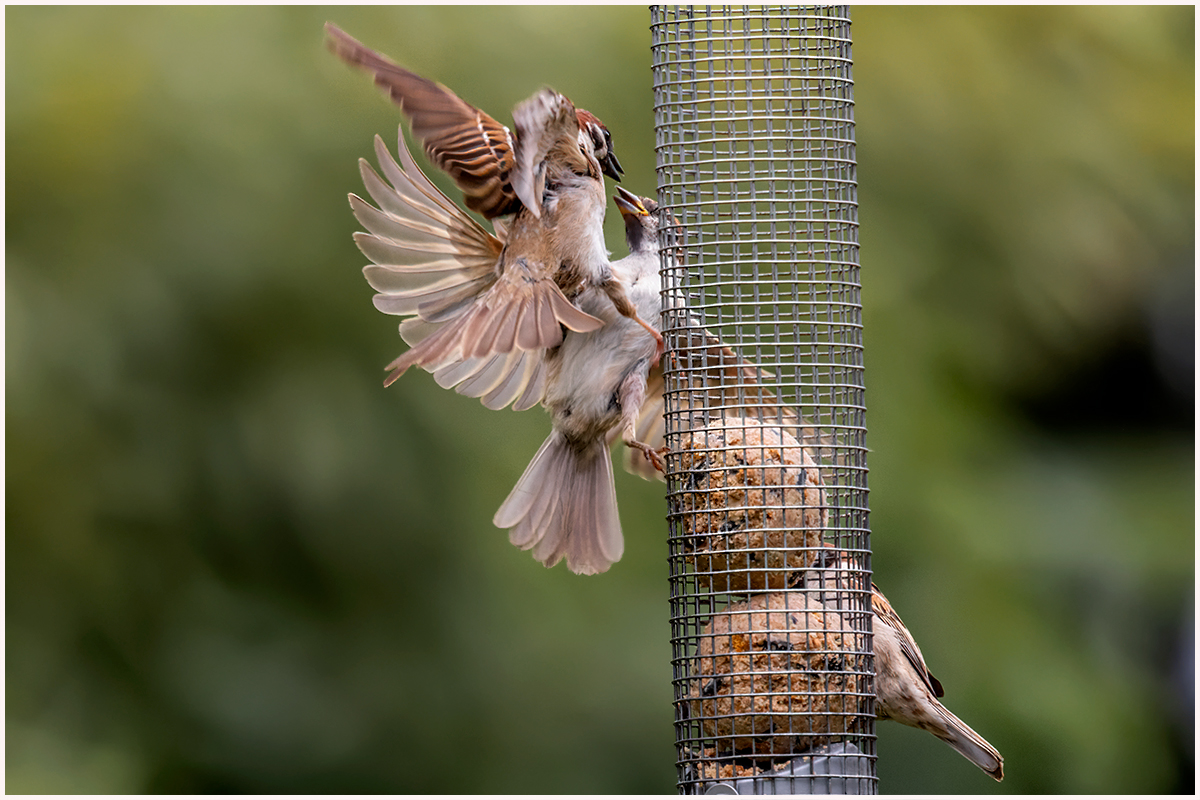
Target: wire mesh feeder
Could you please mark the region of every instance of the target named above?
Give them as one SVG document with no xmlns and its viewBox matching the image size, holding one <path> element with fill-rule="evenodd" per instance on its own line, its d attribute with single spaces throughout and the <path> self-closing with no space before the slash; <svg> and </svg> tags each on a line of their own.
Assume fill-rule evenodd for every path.
<svg viewBox="0 0 1200 800">
<path fill-rule="evenodd" d="M 659 200 L 675 217 L 663 249 L 664 327 L 669 353 L 664 372 L 673 665 L 679 791 L 686 793 L 876 793 L 867 496 L 850 23 L 846 7 L 651 7 Z M 835 573 L 823 566 L 830 546 L 850 556 L 851 569 Z"/>
</svg>

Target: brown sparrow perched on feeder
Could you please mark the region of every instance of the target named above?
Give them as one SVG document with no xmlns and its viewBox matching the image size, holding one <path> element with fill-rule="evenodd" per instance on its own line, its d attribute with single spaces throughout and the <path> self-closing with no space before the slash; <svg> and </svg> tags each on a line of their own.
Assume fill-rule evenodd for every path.
<svg viewBox="0 0 1200 800">
<path fill-rule="evenodd" d="M 878 719 L 891 719 L 906 725 L 928 731 L 946 743 L 998 782 L 1003 779 L 1003 758 L 995 748 L 947 709 L 939 700 L 944 694 L 942 685 L 929 671 L 920 649 L 904 623 L 875 584 L 871 582 L 875 663 L 876 715 Z M 826 598 L 849 588 L 852 575 L 847 570 L 853 569 L 849 555 L 827 548 L 822 557 L 827 570 L 811 570 L 805 582 L 806 589 L 826 591 Z"/>
<path fill-rule="evenodd" d="M 617 507 L 609 445 L 618 436 L 657 470 L 663 469 L 660 453 L 635 438 L 634 428 L 646 395 L 647 372 L 661 358 L 656 341 L 631 318 L 619 316 L 601 288 L 589 288 L 577 298 L 581 309 L 605 322 L 597 331 L 567 333 L 559 347 L 548 350 L 543 358 L 546 371 L 543 404 L 551 415 L 554 428 L 494 517 L 497 527 L 510 529 L 510 542 L 523 549 L 532 549 L 535 558 L 549 567 L 565 557 L 569 570 L 585 575 L 603 572 L 623 554 L 623 540 Z M 658 320 L 661 307 L 658 244 L 658 203 L 620 189 L 614 200 L 624 219 L 630 255 L 612 264 L 612 272 L 627 288 L 630 299 L 640 317 Z"/>
<path fill-rule="evenodd" d="M 416 317 L 437 327 L 424 330 L 416 344 L 389 366 L 388 386 L 415 363 L 432 372 L 464 361 L 558 346 L 564 330 L 593 331 L 603 323 L 596 317 L 583 313 L 570 302 L 589 286 L 601 289 L 615 308 L 650 332 L 661 354 L 662 336 L 638 315 L 622 284 L 613 276 L 603 238 L 605 199 L 602 173 L 618 179 L 622 170 L 613 152 L 610 133 L 596 117 L 553 90 L 543 89 L 513 109 L 515 133 L 443 86 L 408 71 L 327 23 L 328 45 L 344 61 L 367 70 L 409 117 L 415 137 L 421 140 L 430 159 L 449 174 L 464 193 L 467 206 L 491 220 L 512 215 L 503 225 L 506 242 L 493 260 L 492 272 L 463 280 L 462 272 L 407 269 L 413 250 L 423 251 L 421 241 L 392 241 L 385 231 L 372 230 L 372 250 L 366 255 L 402 279 L 383 291 L 391 300 L 376 304 L 389 313 Z M 493 245 L 476 241 L 456 242 L 447 256 L 475 260 Z"/>
</svg>

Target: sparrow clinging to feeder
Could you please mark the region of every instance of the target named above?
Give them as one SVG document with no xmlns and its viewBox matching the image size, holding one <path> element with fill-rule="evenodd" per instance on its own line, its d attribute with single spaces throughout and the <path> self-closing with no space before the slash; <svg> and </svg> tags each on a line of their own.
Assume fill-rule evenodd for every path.
<svg viewBox="0 0 1200 800">
<path fill-rule="evenodd" d="M 997 781 L 1003 780 L 1003 757 L 992 745 L 947 709 L 939 700 L 944 694 L 942 685 L 929 671 L 920 649 L 904 623 L 875 584 L 871 582 L 871 601 L 873 613 L 873 637 L 875 660 L 876 717 L 880 719 L 891 719 L 932 733 Z M 805 582 L 806 589 L 822 589 L 828 603 L 831 595 L 848 590 L 855 571 L 848 554 L 826 546 L 819 561 L 826 569 L 810 570 Z"/>
</svg>

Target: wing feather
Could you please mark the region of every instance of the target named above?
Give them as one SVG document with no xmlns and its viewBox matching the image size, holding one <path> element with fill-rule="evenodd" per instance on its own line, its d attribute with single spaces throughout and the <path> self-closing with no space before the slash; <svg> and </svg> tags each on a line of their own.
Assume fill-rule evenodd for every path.
<svg viewBox="0 0 1200 800">
<path fill-rule="evenodd" d="M 467 207 L 489 218 L 516 212 L 521 204 L 509 181 L 514 163 L 514 144 L 511 132 L 489 115 L 465 102 L 443 85 L 415 74 L 362 44 L 331 23 L 326 23 L 327 43 L 331 50 L 343 60 L 372 74 L 376 84 L 384 89 L 410 119 L 413 133 L 423 144 L 430 159 L 449 174 L 464 193 Z"/>
</svg>

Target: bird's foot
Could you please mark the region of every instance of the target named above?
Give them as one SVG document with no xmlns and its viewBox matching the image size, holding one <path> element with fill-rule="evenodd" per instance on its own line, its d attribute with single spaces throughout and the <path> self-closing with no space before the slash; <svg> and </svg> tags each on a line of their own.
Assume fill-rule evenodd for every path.
<svg viewBox="0 0 1200 800">
<path fill-rule="evenodd" d="M 629 447 L 637 449 L 641 451 L 645 457 L 659 473 L 665 473 L 665 464 L 663 457 L 668 453 L 668 449 L 665 445 L 657 450 L 646 444 L 638 441 L 627 441 L 626 443 Z"/>
</svg>

